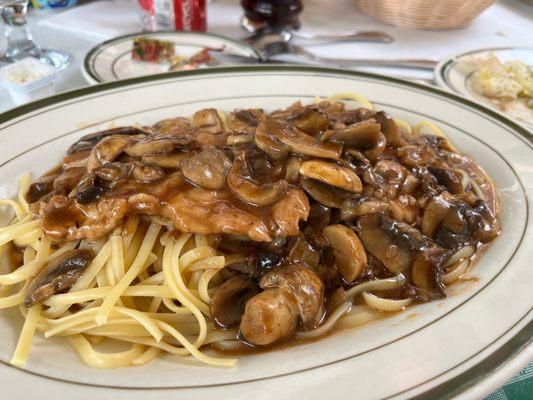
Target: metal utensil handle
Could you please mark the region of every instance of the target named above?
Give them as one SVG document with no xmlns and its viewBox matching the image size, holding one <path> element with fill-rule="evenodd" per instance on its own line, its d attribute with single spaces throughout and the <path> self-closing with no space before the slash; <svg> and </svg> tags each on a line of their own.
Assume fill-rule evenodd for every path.
<svg viewBox="0 0 533 400">
<path fill-rule="evenodd" d="M 384 32 L 378 31 L 364 31 L 345 34 L 332 34 L 310 35 L 305 35 L 295 31 L 290 32 L 296 37 L 307 41 L 318 42 L 367 42 L 390 43 L 394 41 L 393 37 Z"/>
<path fill-rule="evenodd" d="M 428 70 L 433 70 L 438 63 L 436 60 L 428 59 L 362 59 L 356 60 L 336 59 L 332 59 L 322 58 L 323 61 L 328 60 L 331 62 L 334 60 L 342 66 L 355 66 L 359 65 L 364 66 L 374 66 L 391 67 L 410 68 Z"/>
<path fill-rule="evenodd" d="M 438 63 L 436 60 L 428 59 L 409 58 L 387 59 L 344 59 L 324 57 L 317 56 L 301 47 L 292 45 L 291 49 L 293 53 L 303 58 L 322 63 L 345 67 L 364 66 L 396 67 L 405 68 L 410 68 L 428 70 L 433 70 Z"/>
</svg>

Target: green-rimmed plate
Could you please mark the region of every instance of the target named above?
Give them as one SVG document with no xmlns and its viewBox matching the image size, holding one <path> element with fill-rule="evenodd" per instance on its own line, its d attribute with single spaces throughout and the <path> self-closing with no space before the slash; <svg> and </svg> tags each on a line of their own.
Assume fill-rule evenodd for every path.
<svg viewBox="0 0 533 400">
<path fill-rule="evenodd" d="M 472 78 L 477 71 L 476 66 L 465 61 L 475 58 L 485 58 L 492 54 L 497 57 L 500 62 L 504 63 L 508 61 L 520 61 L 533 68 L 533 47 L 503 47 L 499 48 L 490 48 L 480 49 L 462 53 L 443 60 L 436 67 L 434 73 L 436 83 L 440 86 L 465 97 L 474 100 L 516 119 L 520 123 L 526 125 L 529 129 L 533 131 L 533 109 L 524 106 L 520 107 L 520 112 L 499 108 L 486 97 L 474 91 L 471 84 Z"/>
<path fill-rule="evenodd" d="M 21 323 L 17 312 L 0 311 L 0 388 L 12 398 L 50 398 L 177 399 L 237 399 L 352 398 L 363 399 L 449 398 L 478 399 L 503 383 L 532 357 L 533 303 L 531 256 L 532 225 L 530 213 L 533 194 L 532 143 L 528 132 L 519 125 L 478 104 L 440 90 L 377 75 L 322 68 L 277 66 L 226 68 L 157 75 L 100 85 L 63 94 L 20 107 L 0 116 L 0 197 L 13 196 L 16 191 L 16 177 L 26 170 L 38 175 L 54 165 L 73 141 L 85 134 L 114 125 L 133 124 L 151 124 L 165 118 L 191 114 L 200 108 L 211 107 L 227 110 L 238 108 L 262 107 L 269 110 L 285 107 L 297 100 L 310 103 L 317 96 L 354 91 L 366 96 L 376 107 L 412 123 L 422 120 L 432 120 L 452 139 L 458 148 L 472 155 L 486 170 L 501 191 L 503 231 L 463 282 L 449 288 L 447 299 L 415 306 L 403 313 L 327 337 L 318 342 L 242 357 L 237 368 L 227 370 L 186 363 L 169 355 L 144 366 L 112 370 L 95 370 L 84 365 L 61 337 L 50 340 L 35 338 L 30 358 L 24 369 L 16 369 L 8 364 L 17 339 Z"/>
<path fill-rule="evenodd" d="M 90 84 L 94 84 L 168 72 L 170 67 L 168 62 L 157 63 L 133 60 L 131 54 L 134 39 L 138 37 L 168 41 L 174 43 L 175 54 L 188 59 L 205 48 L 218 49 L 223 53 L 254 58 L 258 58 L 256 51 L 250 47 L 225 37 L 211 34 L 191 32 L 172 32 L 139 33 L 122 36 L 103 42 L 89 51 L 81 67 L 83 75 Z M 214 58 L 209 66 L 223 66 L 224 62 L 216 58 L 216 51 L 211 53 Z M 207 66 L 200 64 L 199 69 Z"/>
</svg>

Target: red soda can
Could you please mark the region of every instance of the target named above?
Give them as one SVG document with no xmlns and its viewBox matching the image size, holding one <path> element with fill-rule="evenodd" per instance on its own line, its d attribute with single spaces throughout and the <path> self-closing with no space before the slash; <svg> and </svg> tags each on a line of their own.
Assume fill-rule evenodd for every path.
<svg viewBox="0 0 533 400">
<path fill-rule="evenodd" d="M 143 13 L 142 19 L 145 30 L 153 31 L 158 30 L 195 31 L 206 31 L 206 0 L 138 0 Z"/>
</svg>

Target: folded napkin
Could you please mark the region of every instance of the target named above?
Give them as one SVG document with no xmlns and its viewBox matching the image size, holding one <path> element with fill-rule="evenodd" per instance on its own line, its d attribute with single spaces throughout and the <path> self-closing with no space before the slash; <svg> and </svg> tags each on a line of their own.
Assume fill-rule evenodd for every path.
<svg viewBox="0 0 533 400">
<path fill-rule="evenodd" d="M 62 11 L 56 12 L 50 16 L 41 20 L 37 24 L 40 26 L 82 35 L 86 37 L 92 37 L 95 39 L 104 40 L 130 33 L 138 32 L 142 30 L 138 3 L 134 0 L 101 0 L 84 5 L 78 6 Z"/>
</svg>

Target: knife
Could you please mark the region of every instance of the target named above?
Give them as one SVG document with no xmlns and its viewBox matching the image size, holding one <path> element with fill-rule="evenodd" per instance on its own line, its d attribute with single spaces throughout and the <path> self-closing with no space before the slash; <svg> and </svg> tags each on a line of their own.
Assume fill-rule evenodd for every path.
<svg viewBox="0 0 533 400">
<path fill-rule="evenodd" d="M 255 56 L 249 55 L 246 56 L 220 52 L 215 54 L 211 53 L 212 58 L 216 61 L 219 61 L 226 64 L 254 65 L 263 64 L 287 64 L 287 62 L 278 61 L 272 60 L 268 60 L 264 58 L 259 55 Z"/>
</svg>

